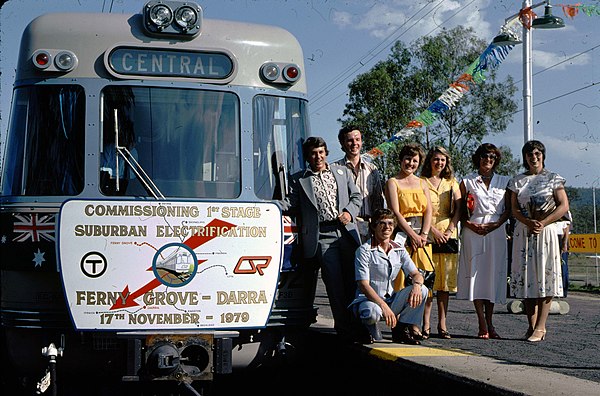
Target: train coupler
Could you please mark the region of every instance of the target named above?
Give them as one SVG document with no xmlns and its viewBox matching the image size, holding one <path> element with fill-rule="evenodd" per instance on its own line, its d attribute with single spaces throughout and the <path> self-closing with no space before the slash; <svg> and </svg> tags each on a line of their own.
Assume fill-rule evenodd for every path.
<svg viewBox="0 0 600 396">
<path fill-rule="evenodd" d="M 50 343 L 49 346 L 42 348 L 42 355 L 49 358 L 49 365 L 44 376 L 41 379 L 36 385 L 36 394 L 40 394 L 45 393 L 51 386 L 53 389 L 53 394 L 56 395 L 56 370 L 57 358 L 63 356 L 64 346 L 56 347 L 54 343 Z"/>
</svg>

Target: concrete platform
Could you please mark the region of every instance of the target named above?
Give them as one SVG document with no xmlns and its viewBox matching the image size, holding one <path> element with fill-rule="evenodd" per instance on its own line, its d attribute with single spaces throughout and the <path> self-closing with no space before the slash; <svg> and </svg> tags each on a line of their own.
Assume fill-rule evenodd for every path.
<svg viewBox="0 0 600 396">
<path fill-rule="evenodd" d="M 600 296 L 586 293 L 569 293 L 568 301 L 569 311 L 557 309 L 549 318 L 547 339 L 538 343 L 531 343 L 521 339 L 527 328 L 525 315 L 510 312 L 510 301 L 505 305 L 496 305 L 494 318 L 496 330 L 506 338 L 499 340 L 482 340 L 477 338 L 477 322 L 472 302 L 456 300 L 451 296 L 449 305 L 448 326 L 453 339 L 448 340 L 437 338 L 434 330 L 431 338 L 417 346 L 392 343 L 390 330 L 383 326 L 384 341 L 368 345 L 355 344 L 347 346 L 379 363 L 383 363 L 395 366 L 404 373 L 408 372 L 426 379 L 451 384 L 468 384 L 472 394 L 507 395 L 600 395 Z M 319 307 L 318 322 L 312 326 L 316 331 L 336 337 L 325 294 L 320 294 L 315 302 Z M 432 327 L 437 325 L 437 315 L 435 303 L 431 318 Z"/>
</svg>

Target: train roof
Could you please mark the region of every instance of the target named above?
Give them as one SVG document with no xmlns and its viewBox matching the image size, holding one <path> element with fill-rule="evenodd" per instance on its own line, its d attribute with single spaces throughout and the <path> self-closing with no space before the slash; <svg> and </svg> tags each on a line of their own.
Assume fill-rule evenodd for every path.
<svg viewBox="0 0 600 396">
<path fill-rule="evenodd" d="M 117 46 L 156 48 L 181 51 L 216 50 L 225 50 L 233 56 L 238 66 L 232 79 L 226 83 L 233 85 L 249 85 L 267 88 L 274 88 L 260 79 L 259 68 L 267 62 L 295 63 L 303 72 L 304 66 L 302 50 L 298 41 L 290 32 L 280 27 L 214 19 L 203 19 L 201 33 L 190 40 L 178 40 L 171 38 L 159 38 L 150 36 L 145 32 L 142 15 L 75 13 L 52 13 L 43 15 L 33 20 L 24 31 L 22 38 L 16 77 L 17 81 L 27 79 L 40 79 L 40 70 L 34 67 L 32 57 L 35 51 L 41 49 L 67 50 L 77 54 L 78 66 L 70 72 L 51 76 L 58 78 L 101 78 L 114 79 L 105 66 L 105 54 Z M 303 73 L 289 90 L 306 93 L 306 81 Z M 194 81 L 193 77 L 184 79 L 188 81 Z"/>
</svg>

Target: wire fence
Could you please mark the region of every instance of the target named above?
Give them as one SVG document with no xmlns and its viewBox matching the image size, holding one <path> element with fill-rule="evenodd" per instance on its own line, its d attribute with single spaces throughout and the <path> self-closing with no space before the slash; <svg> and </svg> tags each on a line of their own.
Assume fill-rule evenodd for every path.
<svg viewBox="0 0 600 396">
<path fill-rule="evenodd" d="M 568 264 L 569 268 L 569 282 L 573 284 L 582 285 L 600 286 L 600 255 L 594 255 L 578 253 L 570 255 Z"/>
</svg>

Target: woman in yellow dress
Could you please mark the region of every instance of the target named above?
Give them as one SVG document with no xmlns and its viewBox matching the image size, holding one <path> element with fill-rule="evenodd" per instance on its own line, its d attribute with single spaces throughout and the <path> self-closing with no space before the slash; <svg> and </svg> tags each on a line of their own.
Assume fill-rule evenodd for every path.
<svg viewBox="0 0 600 396">
<path fill-rule="evenodd" d="M 399 153 L 400 163 L 400 172 L 386 181 L 386 199 L 388 208 L 392 210 L 397 217 L 398 231 L 394 240 L 402 244 L 406 244 L 407 250 L 418 269 L 431 272 L 434 268 L 431 259 L 432 254 L 431 247 L 428 243 L 428 235 L 431 223 L 432 210 L 427 183 L 416 175 L 416 173 L 424 161 L 425 154 L 420 145 L 411 143 L 404 146 Z M 394 290 L 401 290 L 404 286 L 404 276 L 398 276 L 394 283 Z M 417 325 L 413 325 L 413 336 L 417 338 L 423 338 L 421 331 Z M 424 328 L 429 329 L 429 323 L 424 323 Z M 428 296 L 432 296 L 431 289 Z"/>
<path fill-rule="evenodd" d="M 429 239 L 434 245 L 440 247 L 440 253 L 433 249 L 432 260 L 434 264 L 436 276 L 433 291 L 436 295 L 438 314 L 438 324 L 437 328 L 439 337 L 445 339 L 451 338 L 447 325 L 447 320 L 448 305 L 450 293 L 456 293 L 457 289 L 458 255 L 458 238 L 457 225 L 460 219 L 460 211 L 462 199 L 458 182 L 454 176 L 450 155 L 445 148 L 437 146 L 430 149 L 425 159 L 421 175 L 428 185 L 432 207 L 432 224 L 429 234 Z M 429 322 L 432 304 L 432 297 L 426 302 L 423 334 L 429 333 L 429 327 L 425 327 Z M 457 251 L 451 252 L 455 247 Z"/>
</svg>

